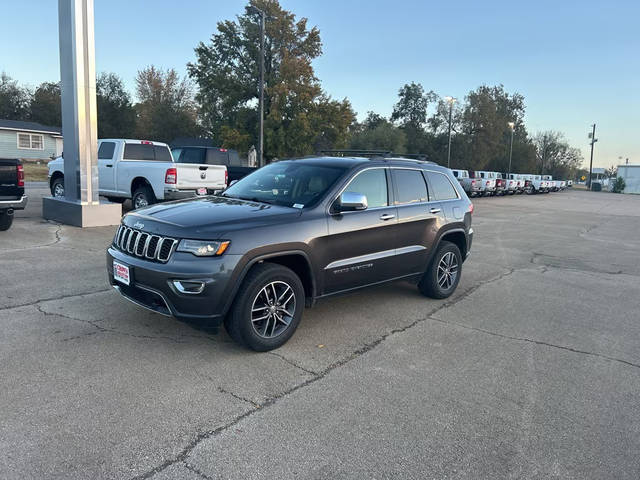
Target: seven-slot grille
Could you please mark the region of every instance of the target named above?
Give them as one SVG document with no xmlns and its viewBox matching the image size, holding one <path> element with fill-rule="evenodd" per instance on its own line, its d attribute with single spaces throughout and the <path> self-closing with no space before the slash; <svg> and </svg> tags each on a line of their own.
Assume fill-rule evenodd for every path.
<svg viewBox="0 0 640 480">
<path fill-rule="evenodd" d="M 170 256 L 178 242 L 178 240 L 172 238 L 149 234 L 123 225 L 121 225 L 115 235 L 113 244 L 122 251 L 141 258 L 164 263 L 168 261 Z"/>
</svg>

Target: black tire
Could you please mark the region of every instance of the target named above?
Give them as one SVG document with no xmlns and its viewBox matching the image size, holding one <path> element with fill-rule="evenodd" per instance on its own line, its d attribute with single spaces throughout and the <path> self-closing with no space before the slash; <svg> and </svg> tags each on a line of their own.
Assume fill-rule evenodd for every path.
<svg viewBox="0 0 640 480">
<path fill-rule="evenodd" d="M 254 266 L 244 279 L 236 296 L 232 307 L 224 321 L 225 328 L 231 337 L 239 344 L 247 347 L 255 351 L 268 351 L 279 347 L 288 341 L 294 333 L 301 320 L 305 303 L 305 294 L 303 285 L 299 277 L 290 269 L 280 265 L 271 263 L 262 263 Z M 285 311 L 291 314 L 286 316 L 278 307 L 271 310 L 266 301 L 269 295 L 275 298 L 285 295 L 287 286 L 293 293 L 293 307 L 290 300 L 284 304 Z M 276 283 L 277 294 L 269 294 L 265 297 L 264 290 Z M 257 320 L 262 311 L 274 316 L 261 321 Z M 283 320 L 275 321 L 276 314 L 282 315 L 282 319 L 288 320 L 287 325 Z M 273 329 L 270 337 L 269 328 Z M 285 302 L 286 297 L 280 301 Z"/>
<path fill-rule="evenodd" d="M 115 203 L 123 204 L 127 199 L 122 197 L 106 197 L 110 202 Z"/>
<path fill-rule="evenodd" d="M 1 210 L 0 213 L 0 231 L 4 231 L 8 230 L 11 226 L 13 221 L 13 215 L 9 215 L 7 211 L 5 210 Z"/>
<path fill-rule="evenodd" d="M 51 184 L 51 193 L 53 197 L 58 198 L 63 198 L 64 196 L 64 179 L 63 177 L 59 177 L 55 179 L 54 179 L 52 183 Z"/>
<path fill-rule="evenodd" d="M 134 210 L 148 206 L 153 204 L 157 202 L 156 198 L 153 191 L 149 185 L 141 185 L 134 190 L 132 197 L 131 203 Z"/>
<path fill-rule="evenodd" d="M 420 281 L 418 287 L 421 293 L 426 296 L 437 299 L 443 299 L 448 297 L 455 292 L 462 273 L 462 257 L 458 246 L 453 243 L 446 241 L 442 241 L 437 250 L 427 270 Z M 440 268 L 445 260 L 445 256 L 449 259 L 455 258 L 455 274 L 452 279 L 449 275 L 444 284 L 441 277 L 439 282 L 438 275 Z"/>
</svg>

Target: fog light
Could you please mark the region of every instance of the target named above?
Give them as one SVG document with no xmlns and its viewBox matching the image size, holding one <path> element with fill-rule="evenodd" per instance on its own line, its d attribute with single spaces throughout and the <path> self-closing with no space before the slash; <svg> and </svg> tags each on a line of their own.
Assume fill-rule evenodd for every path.
<svg viewBox="0 0 640 480">
<path fill-rule="evenodd" d="M 204 289 L 205 283 L 200 281 L 184 280 L 174 280 L 173 283 L 174 287 L 181 293 L 188 294 L 200 294 Z"/>
</svg>

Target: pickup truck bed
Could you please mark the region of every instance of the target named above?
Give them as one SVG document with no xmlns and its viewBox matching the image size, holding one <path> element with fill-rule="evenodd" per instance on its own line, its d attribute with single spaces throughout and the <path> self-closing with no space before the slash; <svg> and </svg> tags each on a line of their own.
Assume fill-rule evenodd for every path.
<svg viewBox="0 0 640 480">
<path fill-rule="evenodd" d="M 24 189 L 24 173 L 23 166 L 18 159 L 10 159 L 0 158 L 0 231 L 4 231 L 9 229 L 12 223 L 14 210 L 24 209 L 27 203 L 27 199 Z"/>
</svg>

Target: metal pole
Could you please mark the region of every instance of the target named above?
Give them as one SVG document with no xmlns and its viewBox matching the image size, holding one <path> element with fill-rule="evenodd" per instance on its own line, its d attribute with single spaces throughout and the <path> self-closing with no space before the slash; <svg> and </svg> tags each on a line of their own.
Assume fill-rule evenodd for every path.
<svg viewBox="0 0 640 480">
<path fill-rule="evenodd" d="M 508 171 L 509 175 L 511 174 L 512 160 L 513 141 L 514 135 L 514 127 L 512 127 L 511 130 L 511 136 L 510 149 L 509 162 L 509 166 Z"/>
<path fill-rule="evenodd" d="M 264 11 L 260 11 L 261 17 L 261 25 L 260 30 L 261 34 L 260 57 L 260 89 L 259 96 L 260 94 L 259 103 L 260 116 L 259 127 L 259 167 L 264 166 L 264 39 L 265 19 L 265 15 Z"/>
<path fill-rule="evenodd" d="M 588 185 L 588 189 L 591 189 L 592 177 L 593 152 L 594 152 L 595 135 L 596 124 L 593 124 L 592 127 L 591 145 L 590 164 L 589 174 Z"/>
<path fill-rule="evenodd" d="M 448 141 L 448 148 L 447 163 L 447 167 L 450 168 L 450 163 L 451 143 L 452 121 L 452 113 L 453 99 L 449 101 L 450 106 L 449 117 Z"/>
</svg>

